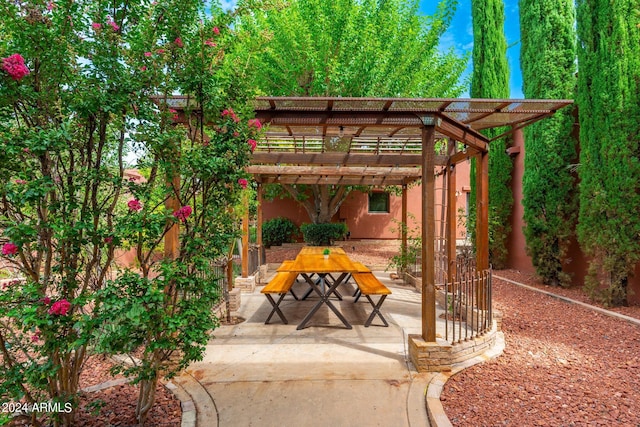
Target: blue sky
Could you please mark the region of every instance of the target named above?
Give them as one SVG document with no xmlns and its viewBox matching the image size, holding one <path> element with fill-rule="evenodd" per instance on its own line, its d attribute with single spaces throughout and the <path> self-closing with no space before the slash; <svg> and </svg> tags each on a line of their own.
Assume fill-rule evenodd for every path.
<svg viewBox="0 0 640 427">
<path fill-rule="evenodd" d="M 521 73 L 519 63 L 520 46 L 519 39 L 519 25 L 518 0 L 504 0 L 505 6 L 505 32 L 508 46 L 507 53 L 510 70 L 510 98 L 523 98 Z M 441 48 L 448 49 L 452 47 L 459 53 L 467 52 L 471 52 L 473 45 L 472 23 L 471 16 L 471 0 L 460 0 L 457 10 L 449 30 L 444 35 L 441 40 Z M 421 11 L 426 14 L 431 14 L 435 11 L 438 0 L 420 0 Z M 470 73 L 472 65 L 470 60 L 466 73 Z M 462 94 L 462 97 L 469 97 L 469 92 Z"/>
</svg>

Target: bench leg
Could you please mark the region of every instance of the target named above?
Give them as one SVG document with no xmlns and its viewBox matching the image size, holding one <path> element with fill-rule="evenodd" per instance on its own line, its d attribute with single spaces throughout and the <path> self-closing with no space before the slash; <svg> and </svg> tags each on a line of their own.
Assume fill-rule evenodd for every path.
<svg viewBox="0 0 640 427">
<path fill-rule="evenodd" d="M 382 295 L 378 301 L 376 305 L 369 295 L 364 295 L 370 303 L 373 308 L 373 310 L 371 314 L 367 320 L 364 325 L 365 327 L 369 327 L 374 319 L 376 314 L 378 315 L 384 324 L 385 327 L 388 327 L 388 324 L 386 320 L 381 314 L 380 309 L 387 295 Z"/>
<path fill-rule="evenodd" d="M 265 324 L 268 324 L 270 320 L 274 313 L 277 313 L 279 317 L 280 317 L 284 324 L 288 324 L 288 322 L 286 318 L 282 312 L 279 307 L 279 305 L 282 301 L 286 295 L 286 293 L 282 293 L 284 294 L 279 294 L 280 296 L 277 302 L 275 302 L 273 298 L 270 294 L 266 294 L 266 297 L 273 307 L 272 311 L 271 312 L 265 322 Z"/>
</svg>

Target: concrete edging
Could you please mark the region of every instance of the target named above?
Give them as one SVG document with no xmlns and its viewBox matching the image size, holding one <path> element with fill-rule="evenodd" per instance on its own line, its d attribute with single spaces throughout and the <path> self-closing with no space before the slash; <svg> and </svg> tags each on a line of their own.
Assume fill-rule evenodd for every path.
<svg viewBox="0 0 640 427">
<path fill-rule="evenodd" d="M 443 372 L 439 373 L 432 378 L 427 387 L 425 399 L 430 425 L 437 427 L 452 427 L 452 424 L 445 412 L 442 404 L 440 398 L 442 392 L 445 384 L 450 377 L 468 368 L 477 364 L 484 363 L 501 355 L 505 347 L 504 333 L 499 330 L 496 334 L 496 339 L 495 343 L 492 347 L 482 354 L 453 366 L 451 372 Z"/>
</svg>

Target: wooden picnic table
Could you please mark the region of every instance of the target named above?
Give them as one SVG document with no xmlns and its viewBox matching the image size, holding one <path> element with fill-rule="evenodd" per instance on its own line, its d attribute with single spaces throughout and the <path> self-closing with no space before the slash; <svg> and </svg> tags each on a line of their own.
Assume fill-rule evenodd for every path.
<svg viewBox="0 0 640 427">
<path fill-rule="evenodd" d="M 341 298 L 336 289 L 351 274 L 361 272 L 362 266 L 351 260 L 342 248 L 330 247 L 331 254 L 325 259 L 323 252 L 325 247 L 303 247 L 293 262 L 284 264 L 276 271 L 283 272 L 296 273 L 303 277 L 320 299 L 305 317 L 297 328 L 299 330 L 305 328 L 310 320 L 322 305 L 326 304 L 336 315 L 348 329 L 353 328 L 346 319 L 330 300 L 329 295 L 334 294 Z M 339 273 L 338 277 L 334 281 L 330 273 Z M 318 276 L 319 280 L 313 280 L 314 275 Z"/>
</svg>

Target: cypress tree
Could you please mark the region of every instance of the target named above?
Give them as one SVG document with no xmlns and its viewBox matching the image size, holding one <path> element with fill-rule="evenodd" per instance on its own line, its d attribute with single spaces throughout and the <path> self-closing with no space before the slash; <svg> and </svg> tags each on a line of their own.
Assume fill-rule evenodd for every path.
<svg viewBox="0 0 640 427">
<path fill-rule="evenodd" d="M 562 263 L 574 232 L 577 209 L 576 181 L 568 166 L 576 161 L 576 141 L 572 134 L 574 119 L 572 109 L 564 108 L 551 117 L 525 128 L 525 166 L 523 182 L 523 201 L 527 249 L 537 273 L 546 285 L 568 285 L 569 276 L 562 271 Z M 526 99 L 561 99 L 574 97 L 576 81 L 575 12 L 573 0 L 519 0 L 521 48 L 520 60 L 523 78 L 523 89 Z"/>
<path fill-rule="evenodd" d="M 474 43 L 472 55 L 473 63 L 471 94 L 472 98 L 496 98 L 503 99 L 509 97 L 509 69 L 506 54 L 507 45 L 504 30 L 504 5 L 502 0 L 471 0 Z M 506 260 L 506 239 L 511 229 L 509 218 L 512 209 L 513 199 L 510 186 L 512 162 L 505 152 L 507 141 L 504 137 L 491 143 L 489 157 L 489 228 L 490 240 L 489 244 L 490 260 L 494 267 L 499 268 L 503 267 Z M 475 162 L 472 162 L 471 173 L 471 199 L 475 201 Z M 472 203 L 470 225 L 471 234 L 475 239 L 475 203 Z M 483 133 L 490 138 L 503 132 L 503 129 L 493 129 Z"/>
<path fill-rule="evenodd" d="M 626 304 L 627 282 L 640 258 L 640 196 L 639 127 L 640 33 L 637 16 L 640 0 L 577 0 L 577 6 L 579 75 L 577 100 L 580 114 L 580 134 L 581 146 L 579 176 L 580 180 L 580 202 L 578 236 L 583 249 L 591 257 L 587 287 L 593 290 L 606 288 L 601 296 L 612 305 Z"/>
</svg>

